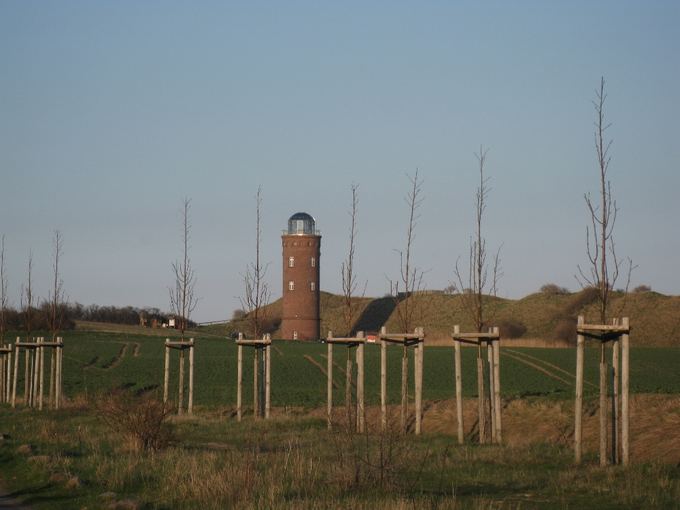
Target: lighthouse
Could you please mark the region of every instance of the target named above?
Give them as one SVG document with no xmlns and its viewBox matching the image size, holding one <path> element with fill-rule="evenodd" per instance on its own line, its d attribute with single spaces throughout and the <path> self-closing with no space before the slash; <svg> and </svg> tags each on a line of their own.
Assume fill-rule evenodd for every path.
<svg viewBox="0 0 680 510">
<path fill-rule="evenodd" d="M 319 286 L 320 250 L 321 234 L 316 229 L 316 223 L 312 216 L 303 212 L 299 212 L 292 215 L 288 221 L 288 228 L 282 233 L 282 259 L 283 267 L 282 312 L 281 335 L 283 339 L 306 340 L 316 340 L 320 338 L 320 290 Z"/>
</svg>

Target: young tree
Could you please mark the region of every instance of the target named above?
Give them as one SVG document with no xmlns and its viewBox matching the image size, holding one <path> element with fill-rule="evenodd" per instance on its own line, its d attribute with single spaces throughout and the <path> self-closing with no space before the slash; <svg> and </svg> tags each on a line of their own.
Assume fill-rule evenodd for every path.
<svg viewBox="0 0 680 510">
<path fill-rule="evenodd" d="M 63 282 L 60 277 L 59 268 L 60 259 L 63 251 L 63 241 L 59 230 L 55 230 L 53 240 L 53 286 L 49 296 L 49 325 L 52 336 L 52 340 L 55 341 L 62 324 L 64 308 L 64 301 Z"/>
<path fill-rule="evenodd" d="M 351 208 L 349 212 L 350 218 L 350 226 L 349 247 L 347 257 L 342 263 L 341 268 L 342 284 L 344 300 L 344 312 L 346 335 L 351 335 L 354 319 L 354 308 L 353 297 L 356 291 L 357 285 L 357 279 L 354 270 L 355 245 L 356 235 L 356 224 L 358 205 L 358 184 L 351 184 L 351 196 L 352 194 Z"/>
<path fill-rule="evenodd" d="M 262 186 L 258 186 L 255 198 L 256 202 L 255 257 L 255 261 L 247 266 L 244 276 L 244 296 L 240 299 L 242 307 L 247 313 L 246 316 L 249 322 L 254 338 L 259 338 L 264 332 L 264 324 L 266 320 L 267 308 L 270 297 L 270 291 L 268 285 L 265 280 L 268 264 L 263 265 L 261 262 L 260 250 L 261 240 L 261 217 L 262 195 Z"/>
<path fill-rule="evenodd" d="M 4 336 L 7 328 L 6 319 L 6 311 L 8 303 L 7 290 L 7 278 L 5 272 L 5 237 L 3 234 L 0 238 L 0 345 L 4 345 Z"/>
<path fill-rule="evenodd" d="M 409 217 L 407 225 L 406 245 L 404 251 L 398 251 L 400 258 L 400 278 L 394 285 L 390 282 L 393 294 L 397 302 L 397 319 L 402 332 L 410 332 L 413 328 L 415 315 L 417 308 L 417 294 L 421 289 L 422 285 L 423 271 L 412 263 L 412 252 L 417 222 L 420 217 L 419 210 L 423 202 L 422 189 L 422 181 L 419 176 L 419 172 L 417 169 L 414 176 L 407 175 L 410 182 L 410 187 L 405 199 L 409 213 Z M 400 283 L 403 287 L 403 301 L 399 303 L 401 299 L 400 292 Z"/>
<path fill-rule="evenodd" d="M 182 225 L 182 238 L 183 252 L 181 261 L 172 262 L 172 269 L 174 277 L 174 287 L 169 287 L 169 292 L 171 309 L 179 321 L 182 338 L 183 339 L 191 314 L 194 310 L 197 304 L 197 298 L 195 295 L 195 290 L 196 276 L 189 256 L 191 223 L 189 215 L 191 200 L 186 196 L 183 201 L 183 206 L 181 211 Z"/>
<path fill-rule="evenodd" d="M 609 152 L 613 141 L 606 138 L 606 131 L 612 125 L 606 121 L 605 110 L 606 95 L 604 78 L 602 77 L 593 102 L 595 113 L 595 126 L 594 137 L 597 159 L 600 189 L 598 202 L 587 192 L 584 197 L 591 219 L 591 226 L 586 228 L 586 249 L 590 267 L 586 272 L 579 264 L 577 279 L 583 287 L 593 287 L 598 289 L 599 318 L 602 324 L 606 324 L 610 299 L 610 294 L 619 276 L 621 263 L 616 253 L 613 234 L 618 212 L 618 206 L 612 196 L 611 182 L 608 178 L 608 170 L 611 159 Z M 628 258 L 628 283 L 633 269 L 632 261 Z"/>
<path fill-rule="evenodd" d="M 478 163 L 479 179 L 479 185 L 476 191 L 475 202 L 475 230 L 470 242 L 467 277 L 456 260 L 455 276 L 463 305 L 472 321 L 477 332 L 481 332 L 487 319 L 485 315 L 484 298 L 485 294 L 497 295 L 497 285 L 502 274 L 500 268 L 500 246 L 498 249 L 491 264 L 487 257 L 488 253 L 485 239 L 482 233 L 483 218 L 486 208 L 486 201 L 491 190 L 488 185 L 489 179 L 484 174 L 488 150 L 480 146 L 479 152 L 475 154 Z"/>
<path fill-rule="evenodd" d="M 23 313 L 24 323 L 27 337 L 27 341 L 30 341 L 32 330 L 32 317 L 34 308 L 33 303 L 34 298 L 32 290 L 32 251 L 29 251 L 29 254 L 27 270 L 27 283 L 25 287 L 22 284 L 21 293 L 21 306 Z"/>
</svg>

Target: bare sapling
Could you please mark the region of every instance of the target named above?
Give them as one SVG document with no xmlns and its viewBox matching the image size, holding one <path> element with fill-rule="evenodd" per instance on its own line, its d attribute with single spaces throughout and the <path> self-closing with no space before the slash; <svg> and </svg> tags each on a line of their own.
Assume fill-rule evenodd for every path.
<svg viewBox="0 0 680 510">
<path fill-rule="evenodd" d="M 419 210 L 424 199 L 422 195 L 422 181 L 419 176 L 419 172 L 417 169 L 414 176 L 407 175 L 410 183 L 409 191 L 404 199 L 409 213 L 407 226 L 405 250 L 397 250 L 400 258 L 400 272 L 399 279 L 395 282 L 390 282 L 397 304 L 396 310 L 398 323 L 402 333 L 410 332 L 414 329 L 415 315 L 418 310 L 418 293 L 422 290 L 423 276 L 423 271 L 413 264 L 413 246 L 415 239 L 415 231 L 420 215 Z M 400 291 L 400 285 L 403 290 L 403 300 Z"/>
<path fill-rule="evenodd" d="M 183 201 L 183 206 L 181 211 L 182 237 L 182 244 L 183 248 L 181 261 L 172 262 L 172 270 L 174 277 L 174 287 L 169 287 L 169 293 L 171 309 L 179 323 L 182 339 L 183 340 L 192 313 L 196 307 L 198 299 L 195 294 L 196 277 L 189 254 L 190 244 L 190 233 L 191 229 L 190 218 L 190 210 L 191 200 L 186 196 Z"/>
<path fill-rule="evenodd" d="M 620 275 L 621 261 L 617 255 L 613 234 L 619 209 L 612 195 L 612 188 L 608 173 L 611 157 L 609 153 L 613 141 L 606 136 L 606 132 L 612 125 L 606 120 L 605 107 L 607 95 L 605 89 L 605 79 L 601 78 L 599 89 L 596 90 L 593 104 L 595 112 L 594 133 L 594 140 L 597 158 L 599 183 L 599 195 L 597 199 L 586 193 L 584 197 L 592 225 L 586 227 L 586 250 L 589 268 L 584 270 L 579 264 L 577 279 L 582 287 L 595 287 L 598 291 L 598 308 L 600 324 L 607 324 L 611 293 Z M 627 292 L 633 267 L 632 261 L 628 258 L 628 276 L 625 288 Z"/>
<path fill-rule="evenodd" d="M 488 150 L 480 146 L 479 152 L 475 154 L 478 163 L 479 181 L 475 197 L 475 229 L 473 237 L 471 237 L 468 256 L 468 270 L 466 275 L 457 259 L 455 267 L 456 290 L 460 293 L 462 304 L 473 324 L 475 331 L 482 332 L 488 318 L 485 314 L 485 295 L 497 296 L 497 290 L 498 282 L 502 274 L 500 266 L 500 246 L 496 252 L 492 261 L 489 262 L 486 241 L 482 232 L 483 221 L 488 196 L 491 190 L 489 186 L 489 178 L 484 175 Z"/>
<path fill-rule="evenodd" d="M 265 325 L 267 318 L 267 308 L 270 298 L 270 290 L 268 285 L 265 281 L 268 265 L 261 262 L 261 219 L 262 197 L 262 186 L 258 186 L 257 192 L 255 198 L 256 203 L 255 242 L 255 261 L 249 264 L 243 277 L 244 283 L 244 295 L 240 298 L 241 306 L 246 312 L 246 317 L 249 323 L 251 331 L 255 338 L 258 339 L 265 333 Z"/>
<path fill-rule="evenodd" d="M 29 251 L 27 270 L 27 280 L 26 285 L 21 287 L 21 307 L 23 314 L 24 326 L 26 333 L 26 341 L 29 342 L 31 338 L 33 323 L 34 299 L 32 287 L 32 270 L 33 260 L 32 251 Z"/>
<path fill-rule="evenodd" d="M 356 226 L 358 206 L 358 184 L 352 184 L 351 189 L 352 201 L 349 213 L 350 217 L 350 229 L 348 253 L 346 259 L 342 262 L 341 269 L 342 285 L 344 301 L 344 314 L 346 335 L 351 336 L 355 318 L 354 313 L 356 307 L 353 301 L 357 288 L 357 278 L 354 269 L 355 254 L 357 227 Z"/>
<path fill-rule="evenodd" d="M 55 230 L 53 240 L 53 286 L 49 296 L 49 325 L 52 336 L 52 342 L 56 341 L 62 325 L 65 301 L 63 287 L 63 282 L 60 276 L 59 266 L 61 257 L 63 253 L 63 240 L 59 230 Z"/>
</svg>

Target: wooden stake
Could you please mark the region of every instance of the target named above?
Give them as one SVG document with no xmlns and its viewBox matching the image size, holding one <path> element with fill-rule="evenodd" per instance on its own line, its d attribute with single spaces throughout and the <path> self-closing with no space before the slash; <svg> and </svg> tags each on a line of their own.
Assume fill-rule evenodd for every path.
<svg viewBox="0 0 680 510">
<path fill-rule="evenodd" d="M 184 349 L 180 347 L 179 352 L 179 371 L 178 394 L 178 415 L 183 415 L 184 393 L 184 357 Z"/>
<path fill-rule="evenodd" d="M 400 424 L 402 433 L 406 432 L 407 417 L 408 409 L 408 350 L 405 344 L 402 351 L 401 383 L 401 405 Z"/>
<path fill-rule="evenodd" d="M 253 350 L 254 357 L 253 355 L 253 415 L 256 420 L 259 416 L 259 396 L 258 392 L 259 386 L 258 374 L 259 370 L 259 366 L 258 351 L 256 347 Z"/>
<path fill-rule="evenodd" d="M 488 394 L 490 418 L 490 442 L 495 445 L 496 442 L 496 416 L 494 392 L 495 390 L 493 352 L 493 340 L 486 341 L 487 351 L 488 379 Z M 488 333 L 492 333 L 491 327 Z"/>
<path fill-rule="evenodd" d="M 612 367 L 611 371 L 612 385 L 612 400 L 611 407 L 612 415 L 611 419 L 612 431 L 611 461 L 615 466 L 619 461 L 619 443 L 618 439 L 619 433 L 619 365 L 619 353 L 620 347 L 619 342 L 619 338 L 615 338 L 612 344 Z M 615 326 L 618 322 L 615 318 L 614 322 Z"/>
<path fill-rule="evenodd" d="M 484 399 L 485 401 L 484 392 L 485 392 L 484 385 L 484 364 L 481 352 L 481 342 L 478 346 L 477 364 L 478 402 L 478 418 L 479 440 L 480 445 L 485 443 L 485 408 Z"/>
<path fill-rule="evenodd" d="M 351 430 L 355 427 L 353 425 L 352 414 L 352 371 L 351 348 L 348 346 L 347 351 L 346 367 L 345 394 L 345 404 L 347 419 L 348 426 Z"/>
<path fill-rule="evenodd" d="M 493 331 L 497 338 L 496 340 L 492 342 L 493 352 L 493 361 L 494 381 L 495 385 L 494 390 L 494 399 L 495 403 L 494 407 L 496 412 L 496 442 L 501 445 L 502 441 L 502 415 L 500 381 L 500 332 L 499 327 L 494 327 Z"/>
<path fill-rule="evenodd" d="M 40 337 L 39 342 L 40 346 L 38 347 L 39 357 L 39 371 L 38 378 L 39 376 L 38 387 L 38 404 L 39 410 L 43 410 L 44 384 L 44 348 L 42 345 L 44 342 L 44 337 Z"/>
<path fill-rule="evenodd" d="M 32 379 L 30 370 L 31 362 L 31 356 L 29 348 L 25 348 L 25 364 L 24 395 L 24 400 L 25 405 L 30 406 L 30 384 Z"/>
<path fill-rule="evenodd" d="M 188 403 L 188 407 L 187 411 L 189 415 L 193 415 L 193 399 L 194 377 L 194 339 L 190 339 L 191 344 L 189 348 L 189 388 Z"/>
<path fill-rule="evenodd" d="M 381 393 L 381 430 L 385 433 L 387 426 L 387 408 L 386 404 L 387 400 L 387 382 L 386 378 L 387 364 L 387 354 L 386 350 L 387 346 L 385 341 L 381 339 L 381 370 L 380 375 Z M 381 329 L 381 334 L 386 334 L 386 329 L 383 325 Z"/>
<path fill-rule="evenodd" d="M 55 360 L 57 348 L 54 347 L 50 349 L 50 371 L 49 382 L 49 407 L 54 409 L 55 405 L 55 390 L 56 384 L 55 378 L 56 374 L 55 371 L 56 369 Z"/>
<path fill-rule="evenodd" d="M 58 348 L 57 365 L 57 385 L 56 389 L 57 403 L 56 409 L 61 408 L 61 404 L 63 399 L 63 340 L 61 337 L 57 337 L 60 344 Z"/>
<path fill-rule="evenodd" d="M 622 344 L 621 369 L 621 455 L 621 461 L 624 466 L 628 466 L 630 458 L 629 451 L 629 355 L 630 347 L 629 334 L 622 334 L 621 340 Z M 622 324 L 625 328 L 629 329 L 629 319 L 625 316 L 622 320 Z"/>
<path fill-rule="evenodd" d="M 332 419 L 333 397 L 333 345 L 329 341 L 327 344 L 327 428 L 332 429 Z M 332 338 L 332 332 L 328 331 L 328 338 Z"/>
<path fill-rule="evenodd" d="M 582 414 L 583 392 L 584 360 L 585 337 L 578 333 L 577 338 L 576 380 L 575 397 L 575 429 L 574 440 L 575 462 L 580 464 L 582 457 Z M 584 325 L 584 316 L 578 316 L 577 327 Z"/>
<path fill-rule="evenodd" d="M 265 419 L 270 419 L 271 401 L 271 345 L 267 345 L 265 348 Z M 269 333 L 266 336 L 267 340 L 271 341 Z"/>
<path fill-rule="evenodd" d="M 17 340 L 15 344 L 14 370 L 13 373 L 13 380 L 12 395 L 11 404 L 12 408 L 16 408 L 16 399 L 18 376 L 19 354 L 19 347 L 16 343 L 18 343 L 19 339 L 17 336 Z"/>
<path fill-rule="evenodd" d="M 608 462 L 607 455 L 607 377 L 608 367 L 604 357 L 605 344 L 601 341 L 600 372 L 600 387 L 599 404 L 600 408 L 599 412 L 600 448 L 600 466 L 606 466 Z"/>
<path fill-rule="evenodd" d="M 356 389 L 357 407 L 357 425 L 359 433 L 365 433 L 365 413 L 364 390 L 364 344 L 360 343 L 357 347 L 356 355 L 357 373 L 357 385 Z M 359 332 L 356 337 L 363 338 L 363 333 Z"/>
<path fill-rule="evenodd" d="M 463 409 L 462 404 L 462 383 L 461 360 L 461 342 L 457 340 L 454 340 L 454 357 L 455 379 L 456 408 L 457 424 L 457 429 L 458 443 L 462 445 L 464 441 Z M 454 325 L 454 335 L 460 334 L 460 329 L 459 325 Z"/>
<path fill-rule="evenodd" d="M 420 436 L 422 429 L 422 403 L 423 369 L 424 347 L 424 333 L 423 328 L 419 327 L 415 332 L 420 338 L 420 340 L 415 347 L 414 356 L 415 401 L 415 412 L 416 416 L 415 423 L 415 434 Z"/>
<path fill-rule="evenodd" d="M 170 358 L 170 349 L 168 345 L 169 341 L 169 338 L 166 338 L 165 343 L 164 366 L 164 384 L 163 401 L 166 405 L 168 401 L 169 389 L 169 380 Z"/>
<path fill-rule="evenodd" d="M 237 421 L 240 422 L 242 418 L 242 386 L 243 374 L 242 370 L 243 358 L 243 346 L 238 344 L 237 349 Z M 239 333 L 239 339 L 242 340 L 242 335 L 243 334 Z"/>
</svg>

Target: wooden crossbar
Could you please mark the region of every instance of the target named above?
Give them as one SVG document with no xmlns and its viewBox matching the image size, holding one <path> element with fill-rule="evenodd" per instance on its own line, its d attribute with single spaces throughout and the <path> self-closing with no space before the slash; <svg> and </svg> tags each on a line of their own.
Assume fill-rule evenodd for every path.
<svg viewBox="0 0 680 510">
<path fill-rule="evenodd" d="M 586 334 L 590 332 L 615 333 L 620 334 L 630 334 L 630 327 L 623 325 L 590 324 L 584 324 L 582 325 L 578 325 L 577 330 L 578 334 Z"/>
</svg>

